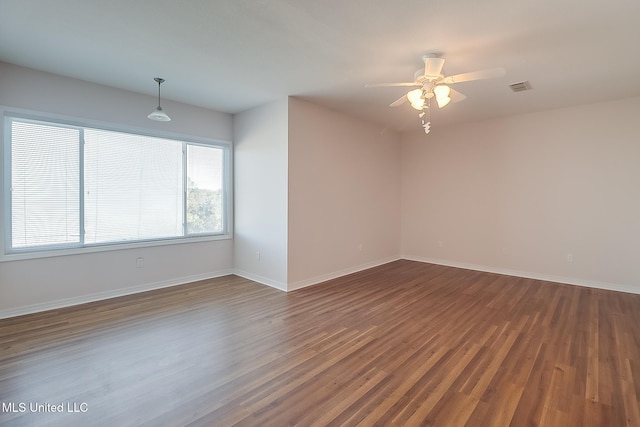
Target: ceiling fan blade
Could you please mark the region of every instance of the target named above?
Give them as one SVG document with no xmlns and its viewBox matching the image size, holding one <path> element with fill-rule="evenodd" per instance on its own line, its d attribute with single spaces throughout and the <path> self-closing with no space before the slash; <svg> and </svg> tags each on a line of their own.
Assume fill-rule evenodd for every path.
<svg viewBox="0 0 640 427">
<path fill-rule="evenodd" d="M 426 76 L 433 77 L 440 76 L 445 60 L 444 58 L 429 57 L 425 59 L 425 68 L 424 75 Z"/>
<path fill-rule="evenodd" d="M 412 82 L 399 82 L 397 83 L 387 83 L 369 84 L 365 84 L 365 87 L 404 87 L 417 86 L 421 86 L 421 84 L 420 83 Z"/>
<path fill-rule="evenodd" d="M 466 97 L 465 95 L 458 91 L 453 89 L 450 89 L 450 91 L 449 95 L 452 101 L 452 102 L 456 103 L 464 100 Z"/>
<path fill-rule="evenodd" d="M 488 69 L 448 76 L 444 78 L 443 83 L 450 84 L 470 81 L 477 80 L 495 78 L 499 77 L 504 76 L 506 72 L 504 68 L 495 68 L 493 69 Z"/>
<path fill-rule="evenodd" d="M 403 95 L 402 97 L 393 102 L 388 106 L 392 107 L 396 107 L 401 105 L 407 101 L 407 99 L 406 95 Z"/>
</svg>

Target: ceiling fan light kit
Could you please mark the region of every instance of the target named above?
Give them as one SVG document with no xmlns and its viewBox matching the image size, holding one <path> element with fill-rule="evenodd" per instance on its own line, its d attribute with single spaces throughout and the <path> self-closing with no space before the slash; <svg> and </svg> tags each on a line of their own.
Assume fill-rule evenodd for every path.
<svg viewBox="0 0 640 427">
<path fill-rule="evenodd" d="M 408 92 L 406 96 L 409 101 L 414 109 L 421 111 L 423 110 L 425 103 L 425 98 L 423 95 L 423 89 L 415 89 L 409 92 Z"/>
<path fill-rule="evenodd" d="M 158 105 L 155 110 L 150 113 L 147 117 L 152 120 L 156 121 L 160 121 L 164 122 L 171 121 L 171 119 L 164 111 L 161 106 L 160 99 L 160 86 L 165 80 L 162 78 L 157 77 L 153 79 L 158 83 Z"/>
<path fill-rule="evenodd" d="M 435 95 L 438 106 L 441 108 L 445 107 L 451 100 L 449 96 L 451 90 L 448 86 L 444 85 L 439 85 L 441 86 L 436 86 L 433 90 Z"/>
<path fill-rule="evenodd" d="M 463 94 L 450 88 L 448 85 L 463 82 L 500 77 L 505 74 L 505 70 L 501 68 L 483 70 L 448 76 L 441 74 L 445 59 L 433 54 L 427 54 L 422 57 L 425 64 L 424 68 L 416 71 L 413 82 L 386 83 L 366 85 L 368 87 L 406 87 L 417 86 L 418 88 L 410 91 L 389 105 L 392 107 L 399 106 L 408 100 L 413 109 L 421 111 L 419 115 L 426 134 L 430 133 L 430 124 L 429 117 L 425 120 L 425 111 L 429 111 L 431 98 L 435 98 L 439 108 L 443 108 L 451 102 L 458 102 L 466 98 Z"/>
</svg>

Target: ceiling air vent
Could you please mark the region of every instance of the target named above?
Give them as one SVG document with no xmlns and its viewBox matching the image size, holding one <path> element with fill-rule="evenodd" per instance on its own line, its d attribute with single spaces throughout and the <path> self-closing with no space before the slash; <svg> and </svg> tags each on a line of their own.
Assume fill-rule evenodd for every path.
<svg viewBox="0 0 640 427">
<path fill-rule="evenodd" d="M 521 81 L 523 82 L 514 83 L 509 85 L 509 86 L 513 92 L 519 92 L 526 91 L 531 89 L 531 84 L 527 81 Z"/>
</svg>

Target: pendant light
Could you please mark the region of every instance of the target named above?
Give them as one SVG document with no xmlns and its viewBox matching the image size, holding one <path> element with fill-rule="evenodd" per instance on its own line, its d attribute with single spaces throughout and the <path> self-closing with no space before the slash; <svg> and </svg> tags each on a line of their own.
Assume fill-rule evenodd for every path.
<svg viewBox="0 0 640 427">
<path fill-rule="evenodd" d="M 170 121 L 171 119 L 163 110 L 160 104 L 160 86 L 165 80 L 162 78 L 157 77 L 153 79 L 158 83 L 158 105 L 156 109 L 148 115 L 149 119 L 157 121 Z"/>
</svg>

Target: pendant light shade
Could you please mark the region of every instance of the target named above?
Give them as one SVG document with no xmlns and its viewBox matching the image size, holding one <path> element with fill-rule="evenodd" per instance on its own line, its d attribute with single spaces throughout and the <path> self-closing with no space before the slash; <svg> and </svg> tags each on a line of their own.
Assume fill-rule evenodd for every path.
<svg viewBox="0 0 640 427">
<path fill-rule="evenodd" d="M 165 80 L 161 78 L 157 77 L 153 79 L 158 83 L 158 105 L 156 109 L 150 113 L 147 117 L 152 120 L 157 121 L 170 121 L 171 119 L 163 110 L 160 103 L 160 86 Z"/>
</svg>

